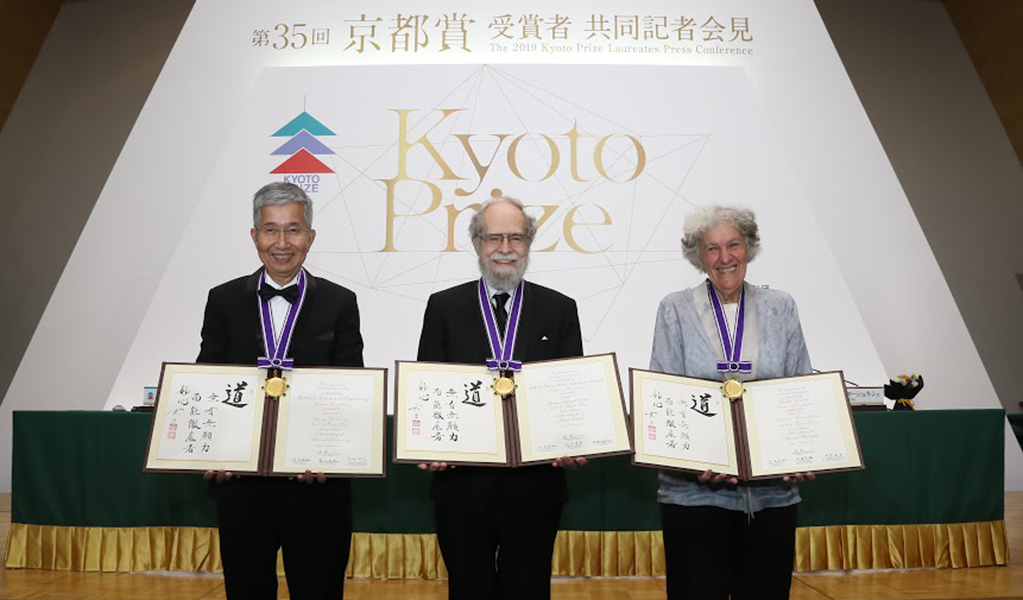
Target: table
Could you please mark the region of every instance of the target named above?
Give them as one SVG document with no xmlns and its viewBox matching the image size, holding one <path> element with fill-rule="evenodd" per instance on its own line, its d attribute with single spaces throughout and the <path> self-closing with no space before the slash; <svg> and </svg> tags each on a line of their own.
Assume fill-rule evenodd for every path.
<svg viewBox="0 0 1023 600">
<path fill-rule="evenodd" d="M 866 568 L 967 567 L 1008 564 L 1008 552 L 1004 524 L 1004 410 L 976 410 L 857 413 L 855 417 L 867 471 L 823 475 L 802 487 L 795 570 Z M 11 528 L 5 565 L 9 568 L 42 568 L 93 571 L 167 570 L 220 570 L 214 507 L 206 496 L 206 483 L 197 475 L 141 473 L 150 419 L 148 414 L 77 411 L 19 411 L 14 413 Z M 553 564 L 555 575 L 603 576 L 664 574 L 655 470 L 632 467 L 627 456 L 593 460 L 589 466 L 569 473 L 569 501 L 564 511 Z M 354 480 L 354 543 L 348 573 L 355 577 L 433 578 L 447 575 L 436 544 L 428 493 L 429 475 L 409 465 L 388 465 L 388 478 Z"/>
</svg>

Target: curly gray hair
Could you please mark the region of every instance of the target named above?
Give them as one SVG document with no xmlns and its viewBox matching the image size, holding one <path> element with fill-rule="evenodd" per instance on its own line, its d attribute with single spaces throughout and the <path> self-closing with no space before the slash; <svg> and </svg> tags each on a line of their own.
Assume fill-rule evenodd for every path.
<svg viewBox="0 0 1023 600">
<path fill-rule="evenodd" d="M 525 220 L 525 231 L 522 233 L 526 236 L 527 245 L 531 245 L 537 230 L 536 219 L 525 211 L 524 204 L 518 199 L 508 196 L 495 197 L 490 198 L 483 202 L 480 207 L 472 217 L 468 227 L 470 238 L 475 246 L 482 238 L 485 221 L 484 216 L 487 209 L 494 204 L 502 203 L 509 203 L 517 207 L 522 213 Z"/>
<path fill-rule="evenodd" d="M 707 232 L 721 222 L 725 222 L 735 227 L 744 236 L 747 247 L 747 262 L 752 261 L 760 252 L 760 237 L 755 215 L 752 210 L 740 207 L 732 206 L 709 205 L 697 208 L 686 216 L 683 228 L 682 247 L 684 256 L 699 272 L 705 272 L 700 257 L 700 243 Z"/>
<path fill-rule="evenodd" d="M 300 204 L 303 209 L 307 227 L 312 227 L 313 221 L 313 208 L 312 201 L 300 186 L 286 182 L 273 182 L 264 186 L 256 192 L 253 198 L 253 219 L 254 227 L 260 226 L 261 209 L 265 206 L 283 205 L 293 203 Z"/>
</svg>

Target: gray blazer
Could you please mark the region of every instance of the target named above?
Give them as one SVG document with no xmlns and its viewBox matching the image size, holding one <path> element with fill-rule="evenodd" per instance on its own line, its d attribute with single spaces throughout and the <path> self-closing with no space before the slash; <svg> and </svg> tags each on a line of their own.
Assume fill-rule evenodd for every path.
<svg viewBox="0 0 1023 600">
<path fill-rule="evenodd" d="M 717 371 L 717 362 L 724 358 L 712 309 L 705 284 L 670 294 L 661 301 L 657 314 L 650 365 L 651 370 L 700 378 L 722 380 L 724 375 Z M 746 380 L 771 378 L 811 373 L 811 364 L 793 298 L 784 292 L 755 287 L 745 282 L 745 330 L 741 359 L 752 361 L 752 373 L 737 374 L 739 379 Z M 779 481 L 768 484 L 729 486 L 714 486 L 698 483 L 694 477 L 677 472 L 660 471 L 658 499 L 661 503 L 691 506 L 715 506 L 752 514 L 761 509 L 793 505 L 801 500 L 796 486 Z"/>
</svg>

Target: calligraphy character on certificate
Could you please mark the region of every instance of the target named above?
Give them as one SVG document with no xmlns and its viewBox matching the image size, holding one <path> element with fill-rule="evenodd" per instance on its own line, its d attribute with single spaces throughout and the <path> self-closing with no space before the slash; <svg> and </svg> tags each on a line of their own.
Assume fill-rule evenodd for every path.
<svg viewBox="0 0 1023 600">
<path fill-rule="evenodd" d="M 483 364 L 503 358 L 503 364 L 582 356 L 583 350 L 576 301 L 555 291 L 524 280 L 537 224 L 519 200 L 499 195 L 485 201 L 470 221 L 469 233 L 478 258 L 481 278 L 437 293 L 428 298 L 418 352 L 419 361 L 470 363 Z M 449 467 L 443 463 L 421 464 L 420 468 L 434 470 L 430 496 L 434 502 L 439 545 L 449 573 L 449 596 L 450 600 L 550 599 L 551 560 L 561 511 L 567 495 L 563 468 L 585 463 L 585 459 L 564 456 L 548 465 L 511 469 L 490 467 Z M 482 392 L 492 395 L 490 384 L 483 383 L 481 389 L 466 389 L 463 404 L 483 405 Z"/>
<path fill-rule="evenodd" d="M 253 198 L 253 226 L 249 233 L 263 266 L 254 273 L 217 286 L 209 292 L 202 331 L 202 343 L 197 362 L 258 365 L 277 356 L 279 365 L 363 367 L 359 314 L 354 292 L 310 274 L 302 266 L 317 233 L 312 229 L 313 203 L 300 187 L 279 181 L 262 187 Z M 277 597 L 277 549 L 283 549 L 284 568 L 291 598 L 342 598 L 351 537 L 351 488 L 347 479 L 327 479 L 309 471 L 295 480 L 249 476 L 239 478 L 225 472 L 209 472 L 210 494 L 216 504 L 226 593 L 229 600 L 273 599 Z M 243 384 L 226 389 L 223 402 L 231 406 L 241 399 Z"/>
<path fill-rule="evenodd" d="M 758 255 L 761 241 L 754 212 L 738 207 L 709 206 L 696 209 L 686 217 L 682 242 L 684 257 L 707 278 L 697 286 L 667 295 L 661 302 L 657 313 L 650 370 L 699 378 L 738 381 L 810 374 L 811 366 L 794 299 L 784 292 L 754 286 L 746 282 L 747 265 Z M 668 600 L 788 599 L 792 572 L 797 508 L 800 498 L 796 482 L 814 478 L 812 472 L 765 483 L 739 484 L 736 479 L 709 471 L 695 477 L 662 470 L 659 475 L 658 499 L 661 504 Z M 711 412 L 706 398 L 693 397 L 686 408 L 694 416 Z"/>
</svg>

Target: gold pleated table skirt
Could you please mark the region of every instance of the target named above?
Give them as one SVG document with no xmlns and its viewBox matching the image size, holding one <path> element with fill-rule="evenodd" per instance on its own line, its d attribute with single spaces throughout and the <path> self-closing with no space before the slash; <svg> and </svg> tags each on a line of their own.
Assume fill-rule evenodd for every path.
<svg viewBox="0 0 1023 600">
<path fill-rule="evenodd" d="M 795 571 L 866 569 L 955 568 L 1007 565 L 1009 560 L 1004 521 L 917 525 L 840 525 L 797 528 Z M 222 571 L 217 528 L 183 527 L 152 527 L 120 528 L 45 526 L 11 523 L 5 563 L 6 568 L 32 568 L 77 571 L 119 572 L 138 571 Z M 553 575 L 599 577 L 664 575 L 664 552 L 661 531 L 559 531 L 553 559 Z M 434 534 L 394 534 L 354 533 L 347 575 L 354 578 L 436 579 L 448 576 Z M 280 560 L 277 569 L 284 574 Z"/>
</svg>

